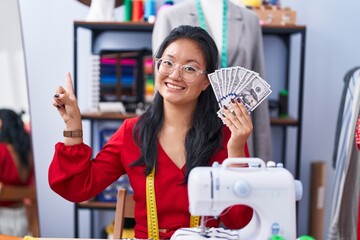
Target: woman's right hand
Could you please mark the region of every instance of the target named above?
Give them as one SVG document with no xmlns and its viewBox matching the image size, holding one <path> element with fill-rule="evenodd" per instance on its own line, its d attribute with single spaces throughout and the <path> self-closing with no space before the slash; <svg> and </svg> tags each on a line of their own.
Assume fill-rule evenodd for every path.
<svg viewBox="0 0 360 240">
<path fill-rule="evenodd" d="M 53 104 L 57 109 L 60 115 L 63 119 L 65 124 L 65 130 L 68 131 L 82 130 L 81 112 L 78 106 L 73 87 L 72 80 L 70 73 L 67 73 L 66 80 L 66 89 L 59 85 L 56 89 L 55 94 L 53 98 Z M 82 137 L 81 140 L 82 142 Z"/>
</svg>

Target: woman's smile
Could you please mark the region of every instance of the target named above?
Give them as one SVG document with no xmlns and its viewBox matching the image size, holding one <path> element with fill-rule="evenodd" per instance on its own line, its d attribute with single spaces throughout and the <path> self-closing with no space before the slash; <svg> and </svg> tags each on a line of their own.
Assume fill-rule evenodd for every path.
<svg viewBox="0 0 360 240">
<path fill-rule="evenodd" d="M 168 88 L 172 90 L 183 90 L 186 88 L 184 87 L 173 83 L 167 82 L 165 82 L 165 84 L 167 87 Z"/>
</svg>

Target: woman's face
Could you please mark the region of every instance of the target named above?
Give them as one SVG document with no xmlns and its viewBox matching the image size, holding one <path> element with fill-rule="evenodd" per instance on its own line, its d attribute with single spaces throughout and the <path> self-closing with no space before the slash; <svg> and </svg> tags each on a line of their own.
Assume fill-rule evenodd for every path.
<svg viewBox="0 0 360 240">
<path fill-rule="evenodd" d="M 210 84 L 206 74 L 200 74 L 191 82 L 187 82 L 183 81 L 180 75 L 180 67 L 184 65 L 189 65 L 203 71 L 206 69 L 206 65 L 204 57 L 200 47 L 194 41 L 187 39 L 179 39 L 170 44 L 165 50 L 161 58 L 168 60 L 175 64 L 176 66 L 175 70 L 170 74 L 166 76 L 156 73 L 156 88 L 163 97 L 165 101 L 175 104 L 182 104 L 197 103 L 197 99 L 201 92 L 205 90 L 208 86 Z"/>
</svg>

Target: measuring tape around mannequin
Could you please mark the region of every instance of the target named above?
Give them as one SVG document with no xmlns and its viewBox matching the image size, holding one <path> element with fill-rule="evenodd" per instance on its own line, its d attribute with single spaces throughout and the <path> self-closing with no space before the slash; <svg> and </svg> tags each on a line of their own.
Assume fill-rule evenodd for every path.
<svg viewBox="0 0 360 240">
<path fill-rule="evenodd" d="M 221 67 L 226 69 L 227 65 L 227 54 L 228 48 L 227 50 L 228 42 L 228 20 L 227 16 L 228 8 L 228 0 L 223 0 L 222 19 L 222 42 L 221 59 Z M 207 30 L 206 22 L 204 13 L 201 5 L 200 0 L 196 0 L 196 6 L 198 14 L 200 27 L 204 29 L 205 30 Z"/>
<path fill-rule="evenodd" d="M 147 218 L 148 238 L 151 239 L 155 240 L 159 239 L 159 231 L 158 222 L 157 211 L 155 193 L 154 179 L 155 175 L 155 167 L 154 167 L 151 172 L 146 178 L 146 196 L 147 214 Z M 200 217 L 198 216 L 190 216 L 190 226 L 191 228 L 199 226 L 200 221 Z"/>
</svg>

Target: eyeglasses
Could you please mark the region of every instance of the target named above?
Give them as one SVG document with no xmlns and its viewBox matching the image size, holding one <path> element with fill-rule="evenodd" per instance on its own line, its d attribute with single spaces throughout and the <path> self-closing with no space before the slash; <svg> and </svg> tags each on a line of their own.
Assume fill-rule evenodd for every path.
<svg viewBox="0 0 360 240">
<path fill-rule="evenodd" d="M 173 73 L 175 69 L 179 69 L 181 79 L 186 82 L 193 82 L 198 76 L 202 74 L 206 74 L 206 71 L 197 69 L 196 67 L 189 65 L 187 65 L 177 66 L 177 64 L 169 60 L 165 59 L 158 59 L 156 62 L 156 68 L 159 73 L 160 74 L 164 76 L 168 76 Z"/>
</svg>

